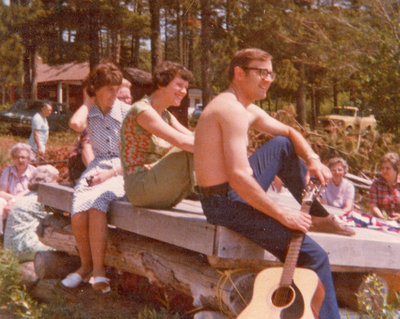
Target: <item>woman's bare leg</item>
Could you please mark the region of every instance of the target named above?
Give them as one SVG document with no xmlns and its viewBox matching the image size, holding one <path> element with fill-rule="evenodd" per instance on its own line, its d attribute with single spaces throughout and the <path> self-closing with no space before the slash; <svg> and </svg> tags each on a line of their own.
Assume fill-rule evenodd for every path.
<svg viewBox="0 0 400 319">
<path fill-rule="evenodd" d="M 91 254 L 93 263 L 93 276 L 105 276 L 105 272 L 104 261 L 106 246 L 107 234 L 107 217 L 105 213 L 93 208 L 89 210 L 89 237 L 91 250 Z"/>
<path fill-rule="evenodd" d="M 90 274 L 92 267 L 92 259 L 90 243 L 89 238 L 89 219 L 88 212 L 83 212 L 77 213 L 73 215 L 71 220 L 73 233 L 75 238 L 79 253 L 81 261 L 81 266 L 76 272 L 83 278 Z"/>
</svg>

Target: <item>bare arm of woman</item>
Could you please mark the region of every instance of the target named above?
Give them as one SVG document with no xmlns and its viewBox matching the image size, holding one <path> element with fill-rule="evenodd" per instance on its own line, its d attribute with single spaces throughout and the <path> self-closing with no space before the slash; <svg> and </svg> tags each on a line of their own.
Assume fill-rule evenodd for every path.
<svg viewBox="0 0 400 319">
<path fill-rule="evenodd" d="M 0 197 L 6 200 L 7 201 L 13 198 L 14 196 L 10 194 L 7 192 L 5 187 L 3 186 L 1 186 L 0 195 Z"/>
<path fill-rule="evenodd" d="M 342 209 L 346 212 L 347 212 L 353 209 L 353 200 L 351 199 L 347 199 L 343 208 Z"/>
<path fill-rule="evenodd" d="M 82 160 L 85 166 L 87 167 L 89 164 L 95 157 L 92 146 L 89 141 L 88 143 L 84 143 L 82 147 Z"/>
<path fill-rule="evenodd" d="M 84 93 L 84 103 L 76 110 L 72 116 L 69 121 L 69 127 L 75 131 L 79 133 L 83 131 L 83 130 L 87 128 L 87 119 L 90 107 L 94 104 L 94 98 L 88 96 L 85 88 Z"/>
<path fill-rule="evenodd" d="M 175 117 L 173 117 L 172 126 L 173 127 L 178 131 L 184 134 L 189 135 L 193 135 L 193 132 L 180 123 Z"/>
<path fill-rule="evenodd" d="M 384 216 L 380 209 L 376 206 L 371 206 L 370 209 L 370 213 L 371 211 L 372 215 L 377 217 L 380 218 L 384 219 Z"/>
<path fill-rule="evenodd" d="M 194 145 L 194 138 L 193 134 L 186 134 L 179 130 L 167 124 L 156 111 L 152 109 L 149 109 L 142 112 L 138 115 L 136 120 L 140 126 L 149 132 L 163 139 L 168 142 L 172 145 L 177 147 L 183 150 L 193 153 Z"/>
</svg>

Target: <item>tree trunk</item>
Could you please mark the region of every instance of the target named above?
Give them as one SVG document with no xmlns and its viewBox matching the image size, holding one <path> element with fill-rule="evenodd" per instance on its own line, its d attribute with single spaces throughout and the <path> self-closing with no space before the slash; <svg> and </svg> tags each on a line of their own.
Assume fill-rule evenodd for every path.
<svg viewBox="0 0 400 319">
<path fill-rule="evenodd" d="M 177 54 L 177 58 L 180 63 L 183 64 L 183 55 L 182 50 L 183 52 L 182 43 L 182 23 L 180 13 L 180 5 L 179 1 L 176 1 L 176 34 Z"/>
<path fill-rule="evenodd" d="M 333 88 L 333 106 L 336 107 L 338 106 L 338 94 L 337 83 L 337 79 L 334 79 Z"/>
<path fill-rule="evenodd" d="M 168 11 L 166 8 L 164 11 L 164 60 L 171 60 L 169 57 L 170 52 L 169 45 L 168 26 Z"/>
<path fill-rule="evenodd" d="M 315 114 L 317 118 L 320 114 L 320 108 L 321 104 L 322 96 L 321 90 L 317 90 L 316 92 L 315 99 Z"/>
<path fill-rule="evenodd" d="M 202 102 L 205 107 L 212 98 L 212 88 L 211 86 L 212 82 L 211 77 L 210 56 L 211 46 L 210 48 L 211 30 L 211 7 L 210 0 L 201 0 L 201 45 L 202 49 L 201 62 L 201 69 L 202 91 Z"/>
<path fill-rule="evenodd" d="M 306 100 L 305 69 L 303 64 L 299 64 L 298 68 L 299 72 L 299 79 L 300 77 L 298 88 L 296 94 L 296 102 L 297 118 L 299 122 L 302 126 L 306 124 Z"/>
<path fill-rule="evenodd" d="M 120 32 L 116 30 L 112 30 L 111 33 L 111 41 L 112 55 L 112 59 L 114 63 L 118 65 L 120 62 L 121 42 L 121 37 Z"/>
<path fill-rule="evenodd" d="M 316 121 L 316 90 L 314 85 L 312 85 L 311 92 L 311 128 L 314 129 Z"/>
<path fill-rule="evenodd" d="M 93 70 L 95 66 L 99 63 L 99 30 L 96 17 L 89 16 L 88 18 L 89 22 L 89 36 L 90 54 L 89 58 L 90 70 Z"/>
<path fill-rule="evenodd" d="M 160 26 L 160 5 L 159 0 L 150 0 L 149 2 L 151 17 L 151 55 L 152 71 L 162 60 L 162 49 L 161 45 Z"/>
<path fill-rule="evenodd" d="M 193 71 L 194 67 L 194 47 L 193 42 L 194 44 L 194 39 L 193 30 L 190 28 L 188 28 L 188 69 L 192 71 Z"/>
<path fill-rule="evenodd" d="M 37 47 L 35 46 L 33 46 L 31 53 L 31 68 L 32 80 L 31 95 L 32 99 L 38 99 L 37 88 L 37 65 L 39 57 L 38 58 Z"/>
<path fill-rule="evenodd" d="M 30 45 L 27 42 L 29 41 L 25 41 L 24 46 L 25 44 L 25 50 L 23 58 L 24 77 L 23 90 L 23 96 L 26 100 L 31 98 L 32 89 L 31 72 L 31 60 L 30 62 L 31 55 L 30 51 L 31 49 Z"/>
</svg>

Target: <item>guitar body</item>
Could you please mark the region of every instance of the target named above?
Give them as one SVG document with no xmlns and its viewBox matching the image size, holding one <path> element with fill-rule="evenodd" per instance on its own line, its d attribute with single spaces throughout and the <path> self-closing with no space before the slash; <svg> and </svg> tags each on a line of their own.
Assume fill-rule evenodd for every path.
<svg viewBox="0 0 400 319">
<path fill-rule="evenodd" d="M 272 267 L 263 270 L 257 276 L 254 283 L 253 296 L 249 304 L 239 315 L 236 319 L 313 319 L 318 318 L 319 310 L 323 302 L 325 293 L 324 288 L 316 273 L 310 269 L 300 268 L 296 268 L 294 273 L 293 280 L 294 284 L 289 288 L 283 288 L 289 293 L 289 297 L 284 301 L 276 303 L 276 293 L 281 292 L 280 281 L 283 269 L 282 267 Z"/>
</svg>

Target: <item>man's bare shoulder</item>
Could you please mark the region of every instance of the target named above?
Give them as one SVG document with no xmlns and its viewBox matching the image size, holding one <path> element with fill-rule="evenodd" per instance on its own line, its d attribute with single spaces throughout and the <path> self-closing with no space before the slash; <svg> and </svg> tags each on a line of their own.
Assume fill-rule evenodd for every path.
<svg viewBox="0 0 400 319">
<path fill-rule="evenodd" d="M 236 97 L 233 93 L 225 91 L 216 96 L 214 99 L 209 102 L 205 109 L 205 113 L 217 115 L 218 114 L 224 114 L 237 111 L 241 112 L 245 111 L 245 110 L 242 104 L 238 101 Z"/>
</svg>

